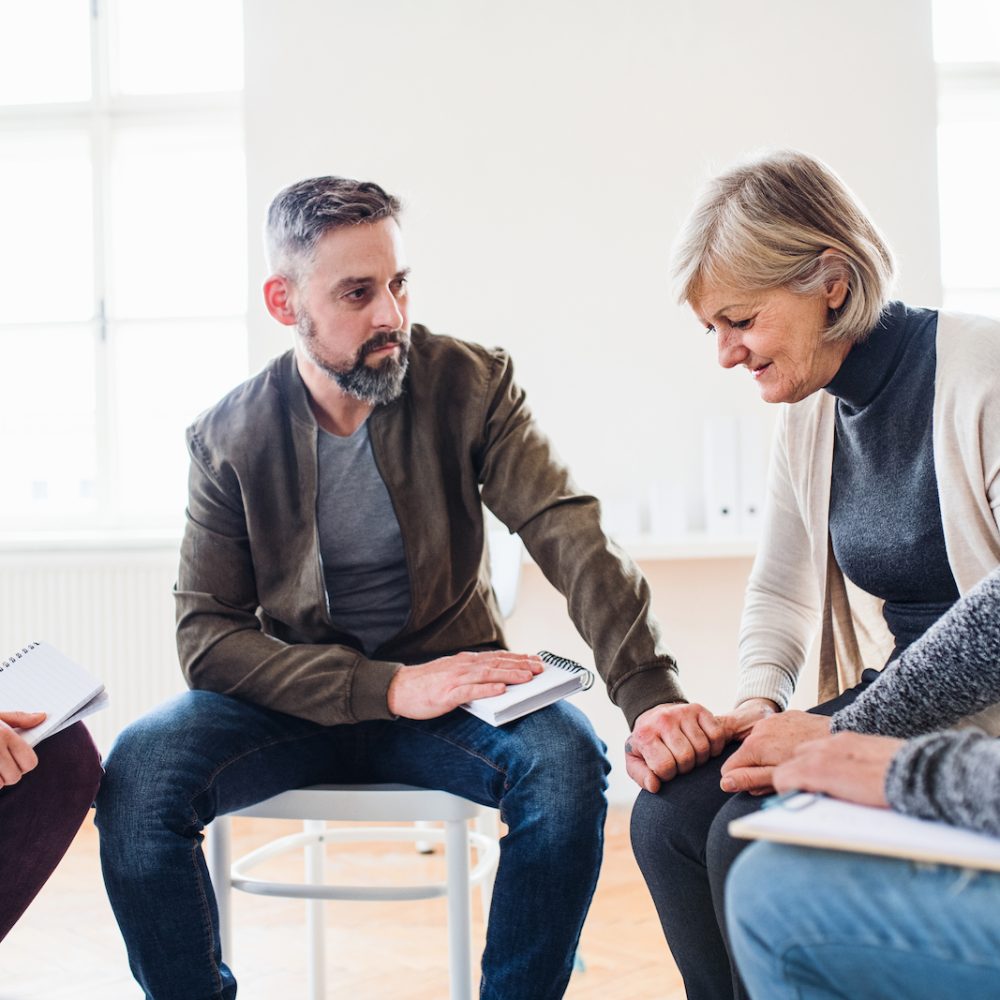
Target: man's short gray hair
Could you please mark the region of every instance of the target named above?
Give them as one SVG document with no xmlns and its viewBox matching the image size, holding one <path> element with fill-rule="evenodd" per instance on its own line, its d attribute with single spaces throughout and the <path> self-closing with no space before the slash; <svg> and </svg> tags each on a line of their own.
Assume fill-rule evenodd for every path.
<svg viewBox="0 0 1000 1000">
<path fill-rule="evenodd" d="M 821 292 L 831 280 L 846 279 L 848 296 L 827 327 L 826 339 L 858 342 L 874 328 L 888 300 L 895 275 L 892 251 L 858 200 L 838 176 L 820 160 L 800 152 L 785 150 L 763 155 L 720 174 L 706 185 L 674 245 L 672 269 L 681 302 L 695 302 L 708 286 L 723 285 L 751 292 L 780 287 L 801 295 Z"/>
<path fill-rule="evenodd" d="M 326 232 L 340 227 L 374 223 L 386 218 L 398 219 L 401 209 L 401 202 L 375 183 L 333 176 L 323 176 L 300 181 L 285 188 L 274 197 L 268 209 L 265 231 L 265 249 L 271 270 L 297 280 L 311 262 L 316 244 Z"/>
</svg>

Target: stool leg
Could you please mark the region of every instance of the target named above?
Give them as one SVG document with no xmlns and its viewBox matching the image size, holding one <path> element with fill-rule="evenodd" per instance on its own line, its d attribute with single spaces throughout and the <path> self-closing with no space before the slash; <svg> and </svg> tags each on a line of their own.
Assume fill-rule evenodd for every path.
<svg viewBox="0 0 1000 1000">
<path fill-rule="evenodd" d="M 446 821 L 446 845 L 450 986 L 450 1000 L 471 1000 L 471 960 L 469 858 L 468 829 L 464 820 Z"/>
<path fill-rule="evenodd" d="M 232 933 L 230 869 L 231 865 L 231 817 L 221 816 L 215 819 L 208 830 L 208 846 L 207 863 L 217 902 L 222 960 L 230 965 L 232 961 Z"/>
<path fill-rule="evenodd" d="M 434 845 L 431 841 L 418 840 L 415 844 L 417 852 L 423 855 L 434 854 Z M 428 829 L 434 827 L 434 822 L 423 820 L 414 821 L 414 826 L 419 829 Z"/>
<path fill-rule="evenodd" d="M 312 1000 L 325 1000 L 326 993 L 325 980 L 325 934 L 324 901 L 320 899 L 310 899 L 307 903 L 307 931 L 309 960 L 309 995 Z M 308 845 L 305 849 L 305 881 L 309 884 L 323 884 L 324 878 L 325 846 L 321 839 L 317 843 Z M 320 837 L 326 828 L 323 821 L 310 820 L 303 823 L 305 832 Z"/>
<path fill-rule="evenodd" d="M 474 824 L 476 831 L 494 841 L 499 841 L 499 812 L 494 809 L 485 808 L 475 817 Z M 480 883 L 480 894 L 484 927 L 488 928 L 489 916 L 496 873 L 496 866 L 487 872 Z"/>
</svg>

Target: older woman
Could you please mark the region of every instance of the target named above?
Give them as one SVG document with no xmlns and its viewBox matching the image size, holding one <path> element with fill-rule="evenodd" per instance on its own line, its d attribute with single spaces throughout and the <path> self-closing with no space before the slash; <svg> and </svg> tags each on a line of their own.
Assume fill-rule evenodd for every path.
<svg viewBox="0 0 1000 1000">
<path fill-rule="evenodd" d="M 687 223 L 674 259 L 683 296 L 708 331 L 716 333 L 720 365 L 747 368 L 765 402 L 783 403 L 771 462 L 765 526 L 748 588 L 740 635 L 736 708 L 728 720 L 728 732 L 747 733 L 756 721 L 787 706 L 810 643 L 820 637 L 820 704 L 813 712 L 832 716 L 878 680 L 877 668 L 894 659 L 1000 562 L 1000 323 L 947 314 L 888 301 L 894 270 L 889 247 L 854 196 L 825 165 L 806 155 L 783 151 L 740 166 L 712 180 Z M 723 929 L 723 889 L 726 872 L 742 846 L 727 836 L 728 821 L 757 808 L 759 800 L 746 794 L 730 795 L 720 787 L 720 770 L 736 744 L 708 764 L 640 793 L 633 812 L 633 846 L 691 1000 L 744 995 L 731 969 Z M 630 771 L 652 758 L 651 734 L 637 730 L 630 736 Z"/>
</svg>

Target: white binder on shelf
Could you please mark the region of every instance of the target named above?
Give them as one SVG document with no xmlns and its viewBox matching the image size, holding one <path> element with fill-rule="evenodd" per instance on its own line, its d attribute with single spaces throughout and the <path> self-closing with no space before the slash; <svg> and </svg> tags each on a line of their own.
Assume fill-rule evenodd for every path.
<svg viewBox="0 0 1000 1000">
<path fill-rule="evenodd" d="M 706 417 L 704 425 L 704 487 L 706 531 L 710 537 L 730 536 L 738 533 L 740 501 L 740 425 L 737 417 L 719 415 Z"/>
<path fill-rule="evenodd" d="M 767 475 L 771 440 L 770 425 L 761 414 L 746 414 L 739 419 L 739 501 L 737 521 L 739 534 L 749 536 L 757 536 L 761 528 L 767 485 Z"/>
</svg>

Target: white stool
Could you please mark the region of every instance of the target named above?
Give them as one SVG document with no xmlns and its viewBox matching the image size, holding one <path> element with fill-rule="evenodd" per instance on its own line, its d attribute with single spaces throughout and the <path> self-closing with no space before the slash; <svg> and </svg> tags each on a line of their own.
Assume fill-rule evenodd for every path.
<svg viewBox="0 0 1000 1000">
<path fill-rule="evenodd" d="M 309 1000 L 325 1000 L 324 899 L 397 900 L 448 897 L 450 1000 L 472 1000 L 470 893 L 477 884 L 481 889 L 484 923 L 487 922 L 499 849 L 498 812 L 452 794 L 404 785 L 387 784 L 347 786 L 323 785 L 286 792 L 233 814 L 238 816 L 303 820 L 305 832 L 276 840 L 231 864 L 230 816 L 218 817 L 209 829 L 208 862 L 218 901 L 222 955 L 228 962 L 232 957 L 230 891 L 233 887 L 258 894 L 306 899 L 309 948 Z M 437 842 L 446 844 L 447 882 L 405 886 L 335 886 L 322 882 L 326 842 L 410 840 L 422 850 Z M 521 540 L 488 515 L 487 535 L 491 561 L 491 581 L 502 617 L 507 618 L 514 610 L 524 552 Z M 251 878 L 245 873 L 266 859 L 300 848 L 305 850 L 305 883 L 282 883 Z M 336 820 L 370 822 L 384 821 L 417 824 L 410 826 L 328 830 L 324 823 Z M 469 864 L 469 843 L 476 848 L 477 862 L 471 872 Z M 432 822 L 444 822 L 444 830 L 427 827 Z M 476 825 L 473 834 L 468 831 L 469 819 Z"/>
<path fill-rule="evenodd" d="M 223 959 L 232 960 L 230 888 L 265 895 L 306 899 L 309 949 L 309 995 L 312 1000 L 325 999 L 324 900 L 408 900 L 448 896 L 450 1000 L 472 1000 L 470 893 L 473 886 L 481 885 L 484 921 L 487 919 L 499 849 L 496 811 L 449 793 L 399 784 L 344 786 L 324 785 L 288 791 L 231 815 L 304 820 L 304 832 L 277 839 L 231 864 L 230 816 L 219 817 L 210 827 L 208 862 L 217 896 Z M 331 885 L 322 881 L 326 842 L 391 840 L 445 843 L 446 882 L 400 886 L 384 885 Z M 305 883 L 284 883 L 250 877 L 247 872 L 265 860 L 296 849 L 305 850 Z M 419 826 L 328 829 L 325 824 L 331 820 L 411 823 L 420 822 Z M 477 862 L 470 871 L 469 844 L 476 848 Z M 427 827 L 426 821 L 444 822 L 444 829 Z M 469 819 L 477 824 L 474 833 L 468 830 Z"/>
</svg>

